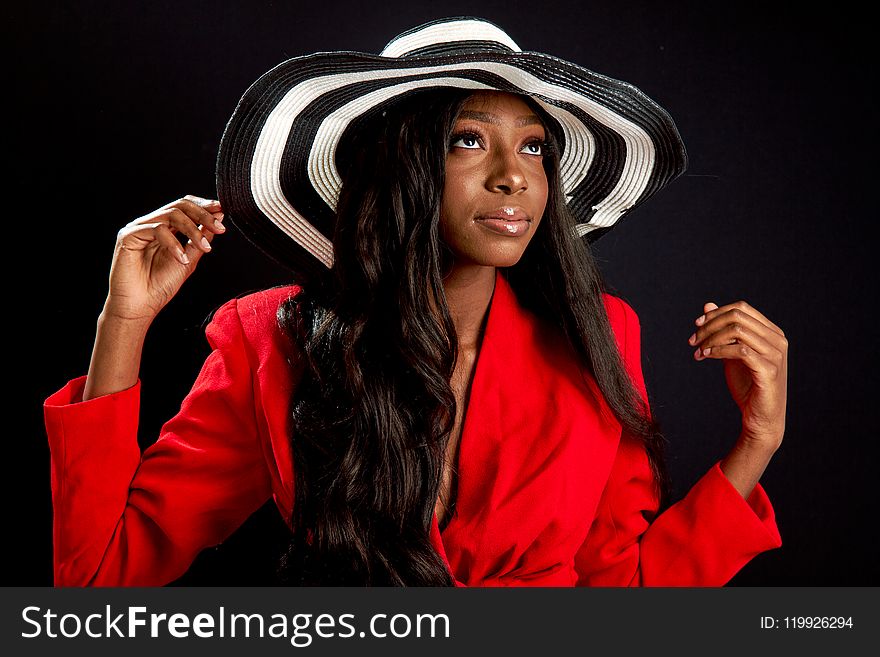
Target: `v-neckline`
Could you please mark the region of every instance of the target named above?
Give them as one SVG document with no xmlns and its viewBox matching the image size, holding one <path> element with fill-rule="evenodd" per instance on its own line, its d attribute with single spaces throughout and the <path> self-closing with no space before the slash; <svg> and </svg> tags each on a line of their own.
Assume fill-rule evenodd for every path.
<svg viewBox="0 0 880 657">
<path fill-rule="evenodd" d="M 470 462 L 465 452 L 470 444 L 468 437 L 473 431 L 472 424 L 474 415 L 471 411 L 471 400 L 481 398 L 480 391 L 483 387 L 483 374 L 487 344 L 491 350 L 494 323 L 493 319 L 497 312 L 496 300 L 499 290 L 499 286 L 505 284 L 500 281 L 502 275 L 500 269 L 496 269 L 496 276 L 492 295 L 489 302 L 483 335 L 475 358 L 473 375 L 465 395 L 466 405 L 462 419 L 461 432 L 454 465 L 457 471 L 456 478 L 454 502 L 452 512 L 441 531 L 436 511 L 433 514 L 432 523 L 438 534 L 442 538 L 449 528 L 459 520 L 461 503 L 460 496 L 462 488 L 462 482 L 465 481 Z"/>
<path fill-rule="evenodd" d="M 473 396 L 477 367 L 488 319 L 488 311 L 482 322 L 476 348 L 472 354 L 468 354 L 465 360 L 464 367 L 467 371 L 467 376 L 461 398 L 461 419 L 457 426 L 452 462 L 449 466 L 450 474 L 450 487 L 448 493 L 448 498 L 444 504 L 445 510 L 443 521 L 438 518 L 438 527 L 443 524 L 440 528 L 441 535 L 457 513 L 461 474 L 460 468 L 462 448 L 465 432 L 465 424 L 470 406 L 470 401 Z M 441 491 L 445 482 L 446 470 L 446 464 L 443 465 L 444 476 L 441 480 Z M 449 446 L 445 456 L 449 455 Z"/>
</svg>

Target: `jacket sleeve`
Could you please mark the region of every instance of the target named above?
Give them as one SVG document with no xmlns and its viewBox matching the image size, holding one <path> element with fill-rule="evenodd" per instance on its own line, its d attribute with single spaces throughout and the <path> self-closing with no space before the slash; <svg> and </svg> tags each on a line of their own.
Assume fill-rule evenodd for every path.
<svg viewBox="0 0 880 657">
<path fill-rule="evenodd" d="M 162 426 L 158 440 L 141 454 L 137 439 L 141 381 L 124 390 L 82 402 L 86 376 L 74 379 L 44 401 L 44 415 L 51 456 L 51 479 L 53 508 L 54 576 L 56 586 L 155 586 L 167 584 L 184 574 L 201 549 L 221 543 L 271 496 L 271 482 L 257 430 L 251 371 L 237 305 L 236 298 L 219 307 L 205 331 L 212 350 L 177 414 Z"/>
<path fill-rule="evenodd" d="M 759 482 L 746 500 L 724 475 L 718 460 L 682 499 L 657 516 L 659 501 L 654 490 L 654 479 L 643 443 L 624 432 L 594 520 L 586 540 L 576 555 L 577 586 L 723 586 L 754 556 L 767 550 L 780 547 L 782 543 L 769 498 Z M 625 364 L 644 400 L 648 401 L 641 365 L 639 319 L 630 306 L 619 299 L 625 318 Z"/>
</svg>

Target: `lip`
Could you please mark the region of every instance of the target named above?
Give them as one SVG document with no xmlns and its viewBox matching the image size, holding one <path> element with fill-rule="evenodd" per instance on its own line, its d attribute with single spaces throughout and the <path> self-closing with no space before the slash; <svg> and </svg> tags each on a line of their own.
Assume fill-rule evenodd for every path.
<svg viewBox="0 0 880 657">
<path fill-rule="evenodd" d="M 519 236 L 525 234 L 529 230 L 531 221 L 530 217 L 520 208 L 506 206 L 478 216 L 474 219 L 478 224 L 495 233 L 507 236 Z"/>
<path fill-rule="evenodd" d="M 531 218 L 523 209 L 517 206 L 503 206 L 489 212 L 481 214 L 476 217 L 477 220 L 496 219 L 508 222 L 526 221 L 530 222 Z"/>
</svg>

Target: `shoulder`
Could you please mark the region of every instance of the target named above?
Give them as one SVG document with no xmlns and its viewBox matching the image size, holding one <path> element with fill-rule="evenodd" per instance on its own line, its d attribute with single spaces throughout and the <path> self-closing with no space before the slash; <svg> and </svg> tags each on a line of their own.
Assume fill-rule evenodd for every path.
<svg viewBox="0 0 880 657">
<path fill-rule="evenodd" d="M 294 284 L 274 287 L 244 294 L 234 300 L 242 326 L 246 333 L 263 331 L 269 323 L 274 324 L 276 320 L 276 313 L 283 302 L 298 295 L 303 288 L 299 285 Z"/>
<path fill-rule="evenodd" d="M 211 316 L 206 331 L 209 341 L 220 336 L 242 339 L 260 351 L 277 344 L 282 335 L 276 319 L 278 309 L 285 300 L 295 297 L 303 289 L 299 284 L 277 286 L 261 290 L 249 292 L 229 300 L 218 307 Z"/>
<path fill-rule="evenodd" d="M 602 296 L 610 324 L 621 349 L 625 350 L 627 343 L 635 337 L 637 339 L 640 328 L 638 316 L 632 306 L 626 301 L 619 297 L 603 291 Z"/>
<path fill-rule="evenodd" d="M 638 317 L 632 306 L 626 301 L 620 297 L 607 292 L 602 292 L 602 298 L 611 323 L 617 323 L 631 321 L 638 321 Z"/>
</svg>

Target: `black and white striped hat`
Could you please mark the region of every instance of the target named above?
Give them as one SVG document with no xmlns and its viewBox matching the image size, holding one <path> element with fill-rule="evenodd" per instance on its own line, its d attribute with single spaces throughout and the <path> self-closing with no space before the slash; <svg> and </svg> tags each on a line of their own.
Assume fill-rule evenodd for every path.
<svg viewBox="0 0 880 657">
<path fill-rule="evenodd" d="M 567 204 L 579 221 L 576 233 L 591 242 L 611 229 L 627 211 L 637 206 L 685 170 L 687 159 L 684 144 L 669 113 L 635 87 L 547 54 L 524 51 L 496 24 L 475 17 L 454 17 L 429 22 L 398 35 L 378 55 L 356 52 L 324 52 L 288 59 L 261 76 L 242 96 L 224 132 L 217 160 L 217 192 L 227 218 L 258 247 L 284 266 L 315 260 L 332 267 L 335 209 L 342 182 L 335 160 L 336 150 L 347 125 L 380 105 L 424 88 L 451 87 L 477 90 L 498 90 L 531 96 L 558 124 L 553 131 L 561 137 L 560 173 Z"/>
</svg>

